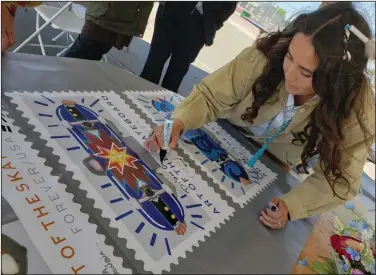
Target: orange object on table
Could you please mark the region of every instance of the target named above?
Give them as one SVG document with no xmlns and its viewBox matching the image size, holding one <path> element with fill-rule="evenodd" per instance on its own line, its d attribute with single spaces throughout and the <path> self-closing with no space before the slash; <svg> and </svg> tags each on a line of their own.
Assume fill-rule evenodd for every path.
<svg viewBox="0 0 376 275">
<path fill-rule="evenodd" d="M 306 266 L 299 264 L 299 260 L 307 258 L 310 262 L 323 260 L 318 256 L 330 257 L 330 253 L 331 249 L 330 244 L 330 237 L 332 234 L 333 226 L 331 222 L 334 220 L 334 216 L 332 212 L 328 212 L 330 213 L 321 214 L 318 220 L 314 226 L 313 230 L 308 239 L 298 258 L 296 263 L 291 271 L 291 274 L 317 274 Z"/>
</svg>

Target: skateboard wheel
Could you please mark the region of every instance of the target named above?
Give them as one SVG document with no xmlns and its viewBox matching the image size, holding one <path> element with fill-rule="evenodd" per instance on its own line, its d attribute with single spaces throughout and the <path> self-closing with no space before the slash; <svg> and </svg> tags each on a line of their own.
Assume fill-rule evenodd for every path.
<svg viewBox="0 0 376 275">
<path fill-rule="evenodd" d="M 154 196 L 155 192 L 154 194 L 154 191 L 149 188 L 145 188 L 144 191 L 144 192 L 147 197 L 151 197 Z"/>
</svg>

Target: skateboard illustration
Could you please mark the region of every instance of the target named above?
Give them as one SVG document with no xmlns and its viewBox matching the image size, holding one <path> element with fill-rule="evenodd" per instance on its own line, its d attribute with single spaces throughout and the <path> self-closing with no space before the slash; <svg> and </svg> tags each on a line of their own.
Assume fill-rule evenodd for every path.
<svg viewBox="0 0 376 275">
<path fill-rule="evenodd" d="M 101 176 L 106 176 L 117 186 L 120 191 L 126 198 L 149 223 L 162 230 L 170 231 L 174 230 L 177 235 L 184 235 L 186 228 L 184 209 L 169 185 L 161 181 L 158 177 L 120 137 L 121 135 L 112 122 L 108 121 L 90 109 L 86 107 L 69 100 L 63 100 L 56 110 L 57 117 L 85 150 L 88 155 L 83 161 L 83 163 L 91 173 Z"/>
<path fill-rule="evenodd" d="M 211 137 L 201 129 L 196 129 L 194 130 L 190 130 L 183 134 L 181 138 L 185 143 L 191 144 L 196 146 L 208 159 L 212 161 L 215 166 L 231 179 L 244 185 L 248 185 L 252 183 L 248 175 L 243 167 L 237 162 L 235 158 L 220 146 L 220 142 L 217 142 Z"/>
<path fill-rule="evenodd" d="M 156 109 L 161 112 L 166 113 L 170 113 L 174 111 L 175 107 L 172 103 L 160 97 L 156 97 L 152 99 L 152 104 L 154 107 Z"/>
<path fill-rule="evenodd" d="M 212 161 L 215 166 L 227 176 L 231 179 L 235 181 L 244 185 L 248 185 L 252 183 L 248 175 L 243 166 L 238 163 L 235 157 L 228 152 L 220 146 L 221 142 L 218 140 L 216 140 L 200 129 L 196 129 L 194 130 L 190 130 L 183 134 L 181 138 L 184 142 L 196 146 L 208 159 Z M 166 118 L 170 118 L 171 114 L 175 107 L 172 103 L 160 97 L 152 98 L 152 104 L 158 111 L 163 112 Z"/>
</svg>

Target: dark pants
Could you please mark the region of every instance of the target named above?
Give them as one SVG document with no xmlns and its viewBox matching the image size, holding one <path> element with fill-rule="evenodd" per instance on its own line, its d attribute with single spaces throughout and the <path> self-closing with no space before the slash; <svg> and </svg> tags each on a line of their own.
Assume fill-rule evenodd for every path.
<svg viewBox="0 0 376 275">
<path fill-rule="evenodd" d="M 112 46 L 111 44 L 104 44 L 100 42 L 90 39 L 81 34 L 76 38 L 76 39 L 71 47 L 65 52 L 64 57 L 77 58 L 81 59 L 94 60 L 101 60 L 103 55 L 108 53 L 111 50 Z"/>
<path fill-rule="evenodd" d="M 190 64 L 195 60 L 205 43 L 203 20 L 202 16 L 197 13 L 193 14 L 189 11 L 185 11 L 177 8 L 180 3 L 174 2 L 168 2 L 164 6 L 160 5 L 156 16 L 154 32 L 150 48 L 150 51 L 142 72 L 141 77 L 154 83 L 159 84 L 164 65 L 167 60 L 171 56 L 170 62 L 162 83 L 162 87 L 177 93 L 180 85 L 189 68 Z"/>
</svg>

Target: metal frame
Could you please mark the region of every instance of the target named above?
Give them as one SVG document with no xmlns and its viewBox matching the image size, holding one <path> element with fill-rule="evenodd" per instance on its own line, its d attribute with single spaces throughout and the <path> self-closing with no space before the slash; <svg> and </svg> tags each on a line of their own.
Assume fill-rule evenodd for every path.
<svg viewBox="0 0 376 275">
<path fill-rule="evenodd" d="M 71 42 L 68 46 L 52 45 L 44 44 L 43 39 L 42 41 L 41 31 L 49 25 L 59 16 L 65 11 L 71 9 L 73 2 L 71 1 L 63 5 L 59 2 L 61 8 L 49 19 L 40 27 L 40 19 L 41 17 L 37 11 L 36 14 L 36 31 L 30 35 L 27 39 L 20 44 L 13 52 L 17 52 L 25 46 L 39 46 L 41 49 L 42 55 L 46 55 L 45 48 L 60 48 L 62 49 L 56 56 L 60 57 L 62 55 L 72 46 L 75 40 L 71 34 L 66 31 L 63 31 L 53 38 L 51 42 L 55 42 L 62 36 L 67 34 L 67 39 L 71 40 Z M 38 38 L 39 44 L 28 44 L 36 35 Z M 108 62 L 108 58 L 104 54 L 101 61 Z"/>
<path fill-rule="evenodd" d="M 71 6 L 73 2 L 69 2 L 66 4 L 55 14 L 40 27 L 39 26 L 39 15 L 37 12 L 36 25 L 36 31 L 32 34 L 16 48 L 13 52 L 17 52 L 31 41 L 34 37 L 38 36 L 38 39 L 40 44 L 41 50 L 43 55 L 47 55 L 45 53 L 44 45 L 40 34 L 43 29 L 44 29 L 51 23 L 60 15 Z"/>
</svg>

